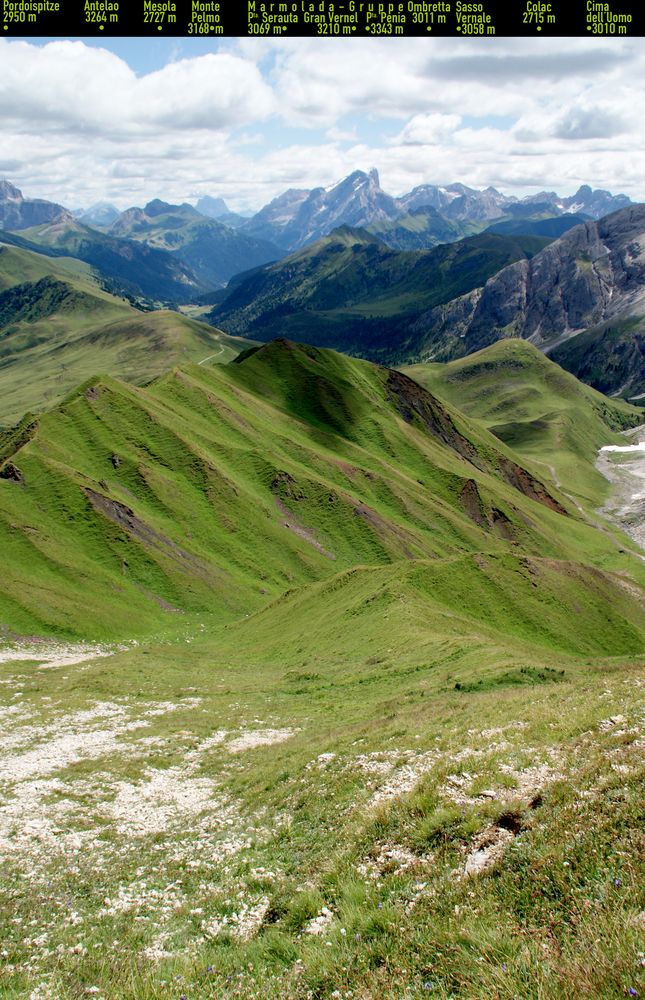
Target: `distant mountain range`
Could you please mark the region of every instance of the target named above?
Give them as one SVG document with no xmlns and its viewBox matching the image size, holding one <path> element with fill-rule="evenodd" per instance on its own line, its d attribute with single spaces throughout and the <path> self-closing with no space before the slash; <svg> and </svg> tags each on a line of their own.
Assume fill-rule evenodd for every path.
<svg viewBox="0 0 645 1000">
<path fill-rule="evenodd" d="M 292 251 L 320 238 L 339 225 L 368 228 L 399 249 L 425 248 L 482 230 L 496 220 L 558 217 L 570 213 L 596 218 L 631 204 L 626 195 L 616 195 L 584 185 L 571 197 L 562 198 L 553 192 L 544 192 L 521 199 L 504 195 L 490 186 L 482 192 L 458 183 L 443 187 L 430 184 L 421 185 L 399 198 L 392 197 L 381 189 L 378 171 L 356 171 L 329 189 L 317 188 L 310 190 L 291 189 L 272 201 L 241 227 L 243 231 L 276 244 L 285 250 Z M 411 245 L 402 241 L 400 228 L 416 232 L 416 242 Z"/>
<path fill-rule="evenodd" d="M 502 194 L 492 187 L 479 191 L 460 184 L 452 184 L 445 187 L 430 185 L 419 186 L 398 201 L 409 210 L 426 205 L 434 206 L 448 218 L 458 220 L 488 220 L 508 214 L 512 217 L 521 217 L 539 213 L 556 216 L 565 213 L 581 213 L 597 218 L 630 204 L 630 199 L 624 195 L 614 195 L 602 189 L 593 190 L 589 185 L 582 185 L 572 197 L 561 197 L 554 192 L 543 192 L 520 199 Z"/>
<path fill-rule="evenodd" d="M 83 223 L 101 228 L 108 228 L 123 214 L 111 202 L 99 201 L 87 209 L 80 209 L 73 212 L 74 217 Z M 195 207 L 198 213 L 205 217 L 218 220 L 234 228 L 244 223 L 246 217 L 230 211 L 224 199 L 205 196 L 198 200 Z"/>
<path fill-rule="evenodd" d="M 244 225 L 244 231 L 266 239 L 270 239 L 286 250 L 295 250 L 326 235 L 339 225 L 365 226 L 371 223 L 395 219 L 403 213 L 397 205 L 396 200 L 381 190 L 377 170 L 372 170 L 368 174 L 356 171 L 328 190 L 317 188 L 308 191 L 290 190 L 272 201 Z"/>
<path fill-rule="evenodd" d="M 277 246 L 237 230 L 213 218 L 208 218 L 189 204 L 174 205 L 155 199 L 142 208 L 132 208 L 119 215 L 108 230 L 109 236 L 131 239 L 173 254 L 186 266 L 203 286 L 213 288 L 222 287 L 235 273 L 276 259 L 283 255 Z"/>
<path fill-rule="evenodd" d="M 243 224 L 246 220 L 246 216 L 241 215 L 230 210 L 223 198 L 214 198 L 210 196 L 203 196 L 197 202 L 195 206 L 198 212 L 207 217 L 215 219 L 233 228 L 237 228 Z"/>
<path fill-rule="evenodd" d="M 457 183 L 441 186 L 424 183 L 401 197 L 394 197 L 382 190 L 377 170 L 354 172 L 330 188 L 288 189 L 249 219 L 231 211 L 222 197 L 202 196 L 195 207 L 186 203 L 175 205 L 154 198 L 143 208 L 131 208 L 121 213 L 109 202 L 99 202 L 85 211 L 70 212 L 59 204 L 24 198 L 19 190 L 7 182 L 0 183 L 0 228 L 14 232 L 50 223 L 76 222 L 120 238 L 134 239 L 175 254 L 192 273 L 196 284 L 204 283 L 211 288 L 221 287 L 236 273 L 294 251 L 325 236 L 339 226 L 363 227 L 369 230 L 394 249 L 426 249 L 468 236 L 500 223 L 512 225 L 512 232 L 557 236 L 576 221 L 600 217 L 630 204 L 630 198 L 583 185 L 572 197 L 561 197 L 554 192 L 544 192 L 521 199 L 503 194 L 491 187 L 482 191 Z M 542 233 L 530 227 L 540 221 L 547 227 Z M 548 220 L 563 219 L 560 225 Z"/>
<path fill-rule="evenodd" d="M 102 201 L 96 203 L 86 210 L 77 210 L 72 213 L 77 220 L 86 225 L 98 228 L 107 228 L 117 219 L 120 214 L 119 210 L 109 202 Z"/>
<path fill-rule="evenodd" d="M 0 189 L 0 219 L 4 228 L 3 241 L 32 251 L 72 256 L 92 265 L 103 275 L 112 291 L 156 304 L 187 302 L 210 290 L 221 287 L 236 273 L 282 256 L 277 247 L 249 236 L 200 213 L 190 205 L 171 205 L 156 199 L 142 208 L 133 208 L 115 215 L 113 205 L 101 203 L 77 217 L 61 206 L 45 201 L 24 199 L 21 191 L 4 181 Z"/>
<path fill-rule="evenodd" d="M 481 192 L 461 184 L 422 185 L 398 199 L 382 191 L 377 171 L 355 172 L 330 189 L 288 190 L 248 220 L 231 213 L 223 199 L 203 197 L 197 207 L 155 199 L 116 215 L 110 204 L 101 202 L 78 218 L 58 203 L 26 198 L 8 181 L 0 183 L 0 242 L 53 258 L 70 257 L 91 266 L 103 289 L 146 309 L 192 303 L 213 305 L 209 321 L 233 334 L 264 340 L 279 336 L 334 347 L 384 363 L 450 360 L 512 335 L 528 339 L 597 389 L 631 398 L 645 398 L 644 328 L 645 298 L 641 247 L 645 238 L 644 206 L 632 205 L 627 197 L 583 186 L 568 199 L 547 191 L 519 200 L 489 188 Z"/>
</svg>

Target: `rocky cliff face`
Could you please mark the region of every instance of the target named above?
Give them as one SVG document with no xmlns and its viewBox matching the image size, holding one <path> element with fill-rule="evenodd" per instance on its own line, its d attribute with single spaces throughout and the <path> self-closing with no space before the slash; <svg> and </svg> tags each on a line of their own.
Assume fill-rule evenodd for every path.
<svg viewBox="0 0 645 1000">
<path fill-rule="evenodd" d="M 116 236 L 129 236 L 139 227 L 145 227 L 149 221 L 143 209 L 136 207 L 132 207 L 119 214 L 111 225 L 110 230 L 111 235 Z"/>
<path fill-rule="evenodd" d="M 422 354 L 439 360 L 477 350 L 504 337 L 520 336 L 547 350 L 595 326 L 620 315 L 645 313 L 645 205 L 635 205 L 621 210 L 596 222 L 590 221 L 574 228 L 529 260 L 521 260 L 501 270 L 480 289 L 424 315 L 417 323 L 416 332 L 423 342 Z"/>
<path fill-rule="evenodd" d="M 38 225 L 63 221 L 71 221 L 73 217 L 66 209 L 57 204 L 39 199 L 25 199 L 20 190 L 7 181 L 0 181 L 0 229 L 13 230 L 22 230 Z"/>
</svg>

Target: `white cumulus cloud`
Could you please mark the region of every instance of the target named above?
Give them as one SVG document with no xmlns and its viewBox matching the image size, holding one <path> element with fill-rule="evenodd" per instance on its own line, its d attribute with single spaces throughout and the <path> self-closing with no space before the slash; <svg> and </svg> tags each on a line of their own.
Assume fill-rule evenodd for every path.
<svg viewBox="0 0 645 1000">
<path fill-rule="evenodd" d="M 0 125 L 3 136 L 0 171 L 30 196 L 47 197 L 75 208 L 105 198 L 124 208 L 159 196 L 172 201 L 203 194 L 222 195 L 235 210 L 255 210 L 288 187 L 328 186 L 354 170 L 378 167 L 383 188 L 398 196 L 418 184 L 461 182 L 477 187 L 492 185 L 519 195 L 547 187 L 569 195 L 581 182 L 626 193 L 635 199 L 645 198 L 643 174 L 645 39 L 459 39 L 417 38 L 363 39 L 262 39 L 214 40 L 211 52 L 191 55 L 190 40 L 183 40 L 154 71 L 142 72 L 108 47 L 67 40 L 44 43 L 0 39 Z"/>
</svg>

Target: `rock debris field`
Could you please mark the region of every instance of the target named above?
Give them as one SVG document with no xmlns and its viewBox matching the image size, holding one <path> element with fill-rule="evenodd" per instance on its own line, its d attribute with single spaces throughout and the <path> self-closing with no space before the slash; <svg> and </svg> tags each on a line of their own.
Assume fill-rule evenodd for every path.
<svg viewBox="0 0 645 1000">
<path fill-rule="evenodd" d="M 631 443 L 620 446 L 612 445 L 603 447 L 598 454 L 597 468 L 613 485 L 612 495 L 600 512 L 614 521 L 645 550 L 645 428 L 639 427 L 625 436 Z"/>
<path fill-rule="evenodd" d="M 100 699 L 83 696 L 89 665 L 129 648 L 32 642 L 0 648 L 0 881 L 13 900 L 10 933 L 1 955 L 5 972 L 25 975 L 32 984 L 29 1000 L 51 1000 L 50 975 L 57 963 L 81 961 L 97 948 L 103 958 L 118 954 L 123 928 L 135 928 L 139 958 L 153 969 L 165 961 L 187 959 L 223 936 L 245 944 L 258 935 L 270 918 L 271 895 L 285 879 L 284 858 L 275 848 L 283 832 L 293 826 L 297 796 L 310 789 L 322 797 L 345 794 L 341 822 L 358 823 L 412 792 L 423 781 L 433 780 L 438 803 L 461 810 L 494 802 L 505 819 L 486 822 L 461 846 L 458 865 L 444 876 L 456 884 L 476 878 L 503 861 L 527 815 L 540 804 L 543 791 L 571 777 L 571 761 L 558 745 L 532 746 L 523 719 L 487 729 L 467 729 L 458 750 L 397 745 L 371 750 L 362 738 L 342 750 L 314 749 L 315 730 L 306 715 L 286 721 L 270 715 L 209 727 L 208 695 L 188 692 L 175 699 L 153 699 L 134 694 Z M 355 865 L 355 876 L 374 888 L 393 876 L 413 879 L 402 906 L 410 914 L 429 891 L 436 873 L 434 853 L 386 838 L 374 843 Z M 272 800 L 237 793 L 271 754 L 290 756 L 297 745 L 301 755 L 282 796 Z M 338 920 L 331 897 L 301 925 L 300 936 L 310 940 L 327 935 Z M 640 733 L 623 714 L 604 717 L 597 733 L 608 740 Z M 45 684 L 38 699 L 30 696 L 32 683 Z M 55 682 L 55 673 L 69 685 L 63 693 Z M 307 878 L 292 891 L 307 889 Z"/>
</svg>

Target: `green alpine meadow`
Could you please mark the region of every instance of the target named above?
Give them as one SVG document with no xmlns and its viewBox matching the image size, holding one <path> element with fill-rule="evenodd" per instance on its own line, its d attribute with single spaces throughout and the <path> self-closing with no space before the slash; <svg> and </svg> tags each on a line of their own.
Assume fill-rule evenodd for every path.
<svg viewBox="0 0 645 1000">
<path fill-rule="evenodd" d="M 610 510 L 615 485 L 595 466 L 601 447 L 625 447 L 641 433 L 642 410 L 585 386 L 524 340 L 507 339 L 446 364 L 422 363 L 399 370 L 281 338 L 257 346 L 170 311 L 143 312 L 97 283 L 93 272 L 62 257 L 44 274 L 35 253 L 7 246 L 0 299 L 2 415 L 0 438 L 0 995 L 11 1000 L 183 1000 L 349 1000 L 618 998 L 643 995 L 642 687 L 645 646 L 645 561 L 637 539 Z"/>
</svg>

